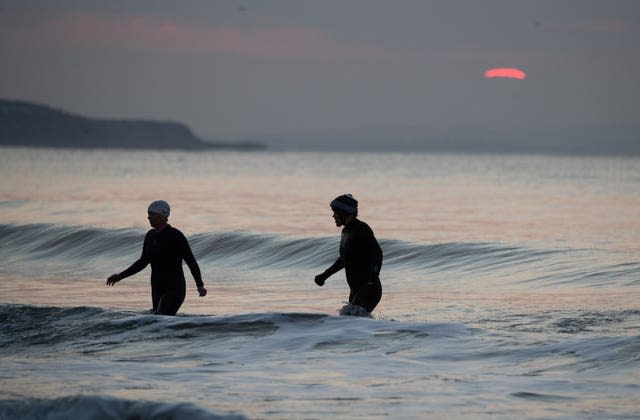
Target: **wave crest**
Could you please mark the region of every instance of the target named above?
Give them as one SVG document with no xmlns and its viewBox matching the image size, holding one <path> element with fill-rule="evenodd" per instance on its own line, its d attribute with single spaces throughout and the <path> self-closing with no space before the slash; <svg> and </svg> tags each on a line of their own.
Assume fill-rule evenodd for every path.
<svg viewBox="0 0 640 420">
<path fill-rule="evenodd" d="M 83 262 L 99 259 L 129 258 L 139 253 L 145 234 L 137 229 L 119 229 L 113 230 L 96 228 L 59 226 L 47 224 L 17 225 L 0 225 L 1 248 L 5 263 L 48 259 L 52 258 Z M 258 234 L 241 231 L 203 233 L 190 236 L 189 241 L 198 260 L 257 268 L 267 267 L 272 268 L 317 267 L 331 263 L 338 255 L 339 238 L 330 237 L 294 238 L 275 235 Z M 497 265 L 513 264 L 540 259 L 555 251 L 539 251 L 486 243 L 459 243 L 425 244 L 393 240 L 380 240 L 384 255 L 384 265 L 404 269 L 460 269 L 467 270 L 491 268 Z"/>
<path fill-rule="evenodd" d="M 84 419 L 108 418 L 115 419 L 172 419 L 209 420 L 213 419 L 226 420 L 232 420 L 247 419 L 244 415 L 230 413 L 226 414 L 212 412 L 188 403 L 172 403 L 141 401 L 134 401 L 105 396 L 75 396 L 52 399 L 42 399 L 0 400 L 0 418 L 7 418 L 56 419 L 63 418 L 83 420 Z"/>
</svg>

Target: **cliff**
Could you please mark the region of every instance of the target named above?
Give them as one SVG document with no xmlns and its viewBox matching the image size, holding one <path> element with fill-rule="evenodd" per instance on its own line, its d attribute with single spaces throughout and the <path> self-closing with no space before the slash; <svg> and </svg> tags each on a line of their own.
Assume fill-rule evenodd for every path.
<svg viewBox="0 0 640 420">
<path fill-rule="evenodd" d="M 20 101 L 0 100 L 0 145 L 46 147 L 91 148 L 163 149 L 177 149 L 192 150 L 218 148 L 259 149 L 262 145 L 250 143 L 235 144 L 231 143 L 211 143 L 203 141 L 194 135 L 188 127 L 180 123 L 137 120 L 114 120 L 89 118 L 72 114 L 46 106 Z"/>
</svg>

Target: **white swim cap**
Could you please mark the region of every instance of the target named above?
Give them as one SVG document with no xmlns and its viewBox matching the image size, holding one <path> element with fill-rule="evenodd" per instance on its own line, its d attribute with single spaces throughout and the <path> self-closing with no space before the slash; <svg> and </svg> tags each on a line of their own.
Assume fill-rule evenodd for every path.
<svg viewBox="0 0 640 420">
<path fill-rule="evenodd" d="M 151 203 L 148 208 L 148 212 L 159 214 L 167 218 L 169 217 L 170 211 L 170 207 L 168 203 L 166 201 L 162 200 L 158 200 Z"/>
</svg>

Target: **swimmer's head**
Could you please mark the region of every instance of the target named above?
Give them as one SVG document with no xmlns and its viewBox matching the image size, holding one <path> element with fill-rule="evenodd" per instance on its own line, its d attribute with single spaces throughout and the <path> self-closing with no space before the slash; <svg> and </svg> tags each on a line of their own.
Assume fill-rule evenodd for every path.
<svg viewBox="0 0 640 420">
<path fill-rule="evenodd" d="M 358 209 L 357 210 L 358 202 L 351 194 L 344 194 L 334 199 L 330 204 L 332 210 L 337 213 L 348 215 L 352 215 L 357 217 Z"/>
<path fill-rule="evenodd" d="M 148 212 L 150 213 L 154 213 L 159 214 L 165 217 L 166 218 L 168 218 L 170 214 L 170 207 L 168 203 L 166 201 L 162 200 L 158 200 L 151 203 L 148 208 Z"/>
</svg>

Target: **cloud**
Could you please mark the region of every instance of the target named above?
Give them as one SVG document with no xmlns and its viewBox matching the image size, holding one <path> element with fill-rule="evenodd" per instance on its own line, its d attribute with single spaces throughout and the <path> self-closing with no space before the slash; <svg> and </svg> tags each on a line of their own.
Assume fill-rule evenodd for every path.
<svg viewBox="0 0 640 420">
<path fill-rule="evenodd" d="M 58 16 L 44 19 L 29 29 L 17 29 L 14 38 L 27 43 L 49 44 L 53 43 L 58 47 L 90 47 L 113 48 L 155 52 L 209 54 L 227 54 L 251 57 L 283 59 L 369 58 L 386 58 L 391 52 L 376 46 L 355 44 L 337 40 L 317 28 L 310 26 L 289 26 L 244 28 L 225 25 L 215 26 L 207 26 L 174 20 L 139 16 L 115 16 L 81 12 L 69 12 Z"/>
<path fill-rule="evenodd" d="M 35 22 L 2 29 L 6 39 L 13 39 L 17 47 L 39 45 L 57 48 L 102 48 L 142 52 L 214 55 L 220 54 L 261 59 L 312 61 L 316 60 L 417 62 L 426 60 L 441 61 L 471 61 L 495 59 L 506 56 L 510 58 L 521 53 L 492 51 L 479 49 L 437 49 L 431 48 L 392 46 L 369 42 L 349 40 L 334 36 L 319 27 L 310 25 L 246 26 L 234 26 L 229 24 L 209 25 L 168 17 L 136 15 L 120 15 L 91 12 L 77 12 L 69 11 L 46 17 L 39 17 Z"/>
<path fill-rule="evenodd" d="M 640 27 L 636 24 L 620 20 L 602 20 L 598 21 L 588 21 L 575 23 L 566 25 L 568 28 L 583 32 L 609 34 L 628 34 L 640 32 Z"/>
<path fill-rule="evenodd" d="M 638 23 L 629 21 L 610 19 L 604 20 L 587 20 L 568 22 L 560 22 L 544 24 L 539 24 L 541 28 L 545 27 L 550 29 L 570 32 L 588 34 L 600 35 L 623 34 L 640 34 L 640 26 Z"/>
</svg>

